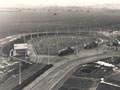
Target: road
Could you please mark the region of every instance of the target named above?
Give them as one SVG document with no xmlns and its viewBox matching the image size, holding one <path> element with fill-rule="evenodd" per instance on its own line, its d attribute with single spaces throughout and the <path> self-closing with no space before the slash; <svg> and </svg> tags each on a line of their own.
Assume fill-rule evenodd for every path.
<svg viewBox="0 0 120 90">
<path fill-rule="evenodd" d="M 81 58 L 80 58 L 73 60 L 67 62 L 62 65 L 61 65 L 58 67 L 57 67 L 51 72 L 46 76 L 44 77 L 41 78 L 43 79 L 38 79 L 38 81 L 36 81 L 36 82 L 32 87 L 32 85 L 23 89 L 24 90 L 52 90 L 52 89 L 61 79 L 65 77 L 65 75 L 69 72 L 74 68 L 80 64 L 84 64 L 90 62 L 91 62 L 105 58 L 113 56 L 119 56 L 119 52 L 110 52 L 105 54 L 103 53 L 104 54 L 99 54 L 85 57 Z"/>
</svg>

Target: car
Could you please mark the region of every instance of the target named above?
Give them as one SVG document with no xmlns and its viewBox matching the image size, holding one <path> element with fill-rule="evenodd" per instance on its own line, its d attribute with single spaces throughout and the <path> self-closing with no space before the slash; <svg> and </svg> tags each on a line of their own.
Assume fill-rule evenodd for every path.
<svg viewBox="0 0 120 90">
<path fill-rule="evenodd" d="M 86 44 L 84 44 L 84 49 L 91 49 L 97 47 L 98 43 L 94 41 Z"/>
<path fill-rule="evenodd" d="M 69 55 L 74 53 L 75 51 L 74 47 L 68 47 L 65 49 L 63 49 L 58 52 L 58 56 L 64 56 Z"/>
</svg>

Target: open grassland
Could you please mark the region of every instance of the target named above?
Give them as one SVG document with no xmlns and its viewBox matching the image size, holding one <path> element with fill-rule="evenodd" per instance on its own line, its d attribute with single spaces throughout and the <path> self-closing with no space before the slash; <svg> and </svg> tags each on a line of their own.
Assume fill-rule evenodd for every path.
<svg viewBox="0 0 120 90">
<path fill-rule="evenodd" d="M 95 30 L 99 30 L 99 28 L 102 28 L 104 30 L 108 30 L 108 28 L 116 30 L 119 30 L 120 28 L 120 16 L 119 12 L 115 12 L 115 13 L 107 11 L 108 10 L 100 10 L 92 11 L 91 9 L 89 13 L 83 10 L 77 11 L 71 11 L 63 10 L 65 11 L 58 10 L 56 11 L 52 10 L 48 11 L 47 10 L 25 11 L 24 10 L 21 12 L 0 12 L 0 32 L 2 33 L 6 33 L 8 36 L 8 31 L 11 35 L 12 34 L 27 32 L 37 31 L 37 27 L 39 31 L 45 31 L 46 27 L 49 31 L 54 30 L 57 28 L 59 28 L 59 30 L 61 30 L 65 28 L 68 28 L 69 25 L 71 30 L 75 30 L 79 28 L 81 29 L 79 30 L 91 30 L 89 29 Z M 55 11 L 57 13 L 57 15 L 54 15 Z"/>
</svg>

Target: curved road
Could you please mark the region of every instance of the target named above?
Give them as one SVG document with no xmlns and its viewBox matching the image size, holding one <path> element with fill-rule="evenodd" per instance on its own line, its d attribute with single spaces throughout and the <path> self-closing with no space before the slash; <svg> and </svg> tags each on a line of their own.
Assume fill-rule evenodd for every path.
<svg viewBox="0 0 120 90">
<path fill-rule="evenodd" d="M 81 58 L 80 58 L 66 62 L 66 63 L 58 67 L 57 67 L 51 72 L 46 76 L 41 77 L 40 75 L 41 79 L 36 79 L 35 85 L 34 83 L 33 87 L 32 85 L 28 85 L 28 87 L 25 87 L 24 90 L 52 90 L 57 83 L 63 78 L 64 78 L 66 74 L 72 70 L 74 68 L 80 64 L 84 64 L 90 62 L 91 62 L 105 58 L 113 56 L 119 56 L 119 52 L 111 52 L 104 54 L 105 53 L 99 54 L 94 55 Z"/>
</svg>

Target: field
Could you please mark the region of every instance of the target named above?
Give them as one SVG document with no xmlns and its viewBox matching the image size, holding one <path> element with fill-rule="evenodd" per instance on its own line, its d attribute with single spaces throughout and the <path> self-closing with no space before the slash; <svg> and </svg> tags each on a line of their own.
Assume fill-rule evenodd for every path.
<svg viewBox="0 0 120 90">
<path fill-rule="evenodd" d="M 77 35 L 79 36 L 71 35 L 60 35 L 56 36 L 52 36 L 44 37 L 36 38 L 32 40 L 31 41 L 31 42 L 35 48 L 36 51 L 38 55 L 47 55 L 48 53 L 48 48 L 49 50 L 49 54 L 52 55 L 57 55 L 59 50 L 64 49 L 67 47 L 72 47 L 77 48 L 78 52 L 79 51 L 83 49 L 83 44 L 88 42 L 93 41 L 94 38 L 89 36 L 85 36 Z"/>
<path fill-rule="evenodd" d="M 89 89 L 93 82 L 90 80 L 82 79 L 74 78 L 70 77 L 72 78 L 69 78 L 59 90 L 89 90 Z"/>
<path fill-rule="evenodd" d="M 48 10 L 46 9 L 42 10 L 38 10 L 34 11 L 33 10 L 29 11 L 16 12 L 0 12 L 0 33 L 2 33 L 0 37 L 4 37 L 5 35 L 9 35 L 13 34 L 20 33 L 28 32 L 37 31 L 37 26 L 39 31 L 45 31 L 46 29 L 46 27 L 49 31 L 56 30 L 56 28 L 58 28 L 60 32 L 60 30 L 66 30 L 69 26 L 71 30 L 75 30 L 79 28 L 81 29 L 79 30 L 91 30 L 89 29 L 95 30 L 99 30 L 99 28 L 102 28 L 104 30 L 108 30 L 108 28 L 118 30 L 120 29 L 120 16 L 119 12 L 112 13 L 114 12 L 105 10 L 100 10 L 92 11 L 92 9 L 89 13 L 85 12 L 88 10 L 84 10 L 84 7 L 83 10 L 75 11 L 73 11 L 69 12 L 68 10 L 60 11 L 62 10 L 57 10 L 57 11 L 52 10 L 48 12 Z M 57 14 L 58 15 L 54 15 L 52 14 L 56 12 Z M 82 9 L 81 7 L 80 9 Z"/>
<path fill-rule="evenodd" d="M 95 78 L 99 78 L 97 79 L 102 78 L 113 73 L 113 72 L 112 68 L 101 66 L 100 66 L 96 64 L 97 65 L 92 64 L 94 65 L 90 65 L 79 67 L 73 74 L 74 76 L 79 77 L 84 77 Z"/>
</svg>

